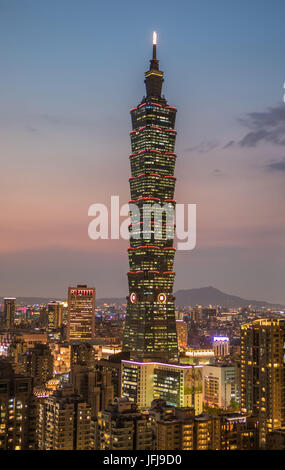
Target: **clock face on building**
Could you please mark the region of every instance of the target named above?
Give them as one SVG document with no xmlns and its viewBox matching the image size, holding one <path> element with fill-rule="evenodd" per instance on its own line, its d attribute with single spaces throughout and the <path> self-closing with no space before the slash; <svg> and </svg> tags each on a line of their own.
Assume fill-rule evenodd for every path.
<svg viewBox="0 0 285 470">
<path fill-rule="evenodd" d="M 161 303 L 166 303 L 167 297 L 165 293 L 159 293 L 157 299 L 158 297 L 158 302 Z"/>
<path fill-rule="evenodd" d="M 135 303 L 137 300 L 137 294 L 133 292 L 133 293 L 130 294 L 130 299 L 131 303 Z"/>
</svg>

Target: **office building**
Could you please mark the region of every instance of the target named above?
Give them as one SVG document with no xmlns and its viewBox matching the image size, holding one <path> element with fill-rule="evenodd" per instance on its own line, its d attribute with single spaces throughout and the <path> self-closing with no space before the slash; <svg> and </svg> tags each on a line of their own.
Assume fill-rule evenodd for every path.
<svg viewBox="0 0 285 470">
<path fill-rule="evenodd" d="M 69 287 L 68 292 L 68 310 L 67 333 L 67 341 L 74 341 L 79 340 L 81 341 L 92 340 L 94 336 L 95 308 L 95 288 L 90 288 L 85 285 L 77 285 L 77 287 Z"/>
<path fill-rule="evenodd" d="M 126 361 L 122 360 L 122 395 L 128 398 L 132 403 L 136 403 L 140 409 L 145 410 L 150 408 L 152 401 L 159 398 L 164 400 L 169 405 L 180 407 L 193 407 L 198 415 L 202 410 L 202 367 L 190 365 L 186 366 L 182 365 L 153 362 L 144 362 Z"/>
<path fill-rule="evenodd" d="M 39 450 L 89 450 L 91 439 L 91 408 L 80 396 L 73 393 L 72 389 L 67 387 L 64 389 L 56 392 L 49 397 L 41 399 L 39 406 L 39 414 L 37 428 L 37 440 Z"/>
</svg>

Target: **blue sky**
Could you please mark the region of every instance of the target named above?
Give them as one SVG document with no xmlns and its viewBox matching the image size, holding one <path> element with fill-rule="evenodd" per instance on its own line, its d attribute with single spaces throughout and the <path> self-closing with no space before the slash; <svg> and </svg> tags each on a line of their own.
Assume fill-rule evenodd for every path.
<svg viewBox="0 0 285 470">
<path fill-rule="evenodd" d="M 152 30 L 158 31 L 160 68 L 165 72 L 164 92 L 170 104 L 177 106 L 177 201 L 197 203 L 198 217 L 197 249 L 185 256 L 178 253 L 176 261 L 176 289 L 212 285 L 233 294 L 254 298 L 284 302 L 285 249 L 284 240 L 284 118 L 282 96 L 285 77 L 285 38 L 284 21 L 285 5 L 283 1 L 243 0 L 160 1 L 152 2 L 69 0 L 0 0 L 0 156 L 3 169 L 0 196 L 3 205 L 0 256 L 1 295 L 65 295 L 69 283 L 84 281 L 97 286 L 97 296 L 127 295 L 126 273 L 127 267 L 126 242 L 93 242 L 87 238 L 88 206 L 95 202 L 108 202 L 112 194 L 119 194 L 123 203 L 128 200 L 130 108 L 140 101 L 144 93 L 143 75 L 150 59 Z"/>
</svg>

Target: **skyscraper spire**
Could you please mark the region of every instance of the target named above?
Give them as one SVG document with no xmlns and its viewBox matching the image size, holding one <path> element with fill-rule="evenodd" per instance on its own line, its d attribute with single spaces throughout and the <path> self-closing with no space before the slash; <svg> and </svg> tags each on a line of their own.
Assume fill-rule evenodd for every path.
<svg viewBox="0 0 285 470">
<path fill-rule="evenodd" d="M 150 61 L 150 65 L 149 69 L 145 74 L 145 79 L 147 98 L 161 98 L 161 93 L 163 81 L 163 72 L 159 70 L 159 62 L 157 59 L 157 33 L 153 31 L 153 55 Z"/>
</svg>

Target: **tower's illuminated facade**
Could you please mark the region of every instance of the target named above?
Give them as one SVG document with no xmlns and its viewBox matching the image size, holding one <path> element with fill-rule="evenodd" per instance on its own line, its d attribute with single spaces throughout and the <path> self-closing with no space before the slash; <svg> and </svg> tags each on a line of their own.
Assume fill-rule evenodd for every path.
<svg viewBox="0 0 285 470">
<path fill-rule="evenodd" d="M 176 114 L 176 108 L 169 106 L 161 93 L 163 81 L 163 73 L 159 68 L 159 62 L 156 57 L 156 35 L 154 35 L 153 48 L 153 57 L 150 61 L 150 68 L 145 74 L 146 95 L 138 106 L 131 110 L 132 128 L 130 133 L 132 152 L 130 156 L 131 170 L 130 187 L 131 201 L 139 210 L 139 215 L 130 208 L 131 224 L 130 228 L 131 234 L 129 252 L 130 271 L 128 273 L 129 290 L 123 348 L 131 353 L 131 358 L 146 360 L 175 360 L 178 354 L 173 287 L 175 274 L 173 268 L 175 249 L 173 245 L 174 217 L 170 221 L 164 212 L 159 222 L 155 219 L 153 209 L 155 203 L 160 208 L 168 206 L 174 211 L 175 207 L 174 192 L 176 179 L 174 175 L 176 158 L 175 149 L 176 131 L 174 130 Z M 146 213 L 150 214 L 150 224 L 147 230 L 143 221 Z M 159 238 L 154 234 L 155 224 L 159 224 L 161 233 Z"/>
</svg>

